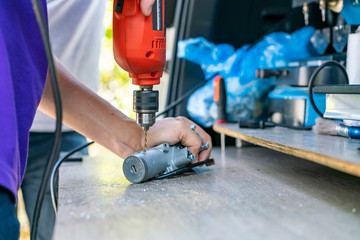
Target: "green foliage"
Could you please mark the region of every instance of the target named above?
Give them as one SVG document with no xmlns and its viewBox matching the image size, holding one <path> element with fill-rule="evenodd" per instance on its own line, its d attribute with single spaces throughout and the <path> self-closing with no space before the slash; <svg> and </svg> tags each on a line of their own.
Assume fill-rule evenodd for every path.
<svg viewBox="0 0 360 240">
<path fill-rule="evenodd" d="M 129 78 L 128 73 L 123 70 L 118 66 L 114 60 L 113 53 L 113 45 L 112 22 L 112 7 L 113 1 L 109 1 L 108 4 L 107 10 L 105 14 L 104 23 L 106 31 L 102 41 L 102 46 L 101 53 L 100 62 L 99 66 L 101 75 L 101 85 L 99 93 L 104 99 L 108 101 L 114 106 L 130 117 L 134 119 L 135 115 L 132 110 L 132 93 L 135 88 L 131 83 L 131 79 Z"/>
</svg>

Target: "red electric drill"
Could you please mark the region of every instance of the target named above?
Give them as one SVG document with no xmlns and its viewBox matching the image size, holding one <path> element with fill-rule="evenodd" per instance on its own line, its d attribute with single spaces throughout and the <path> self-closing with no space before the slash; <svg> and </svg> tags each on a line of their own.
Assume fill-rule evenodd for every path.
<svg viewBox="0 0 360 240">
<path fill-rule="evenodd" d="M 127 71 L 132 79 L 132 84 L 139 85 L 140 90 L 134 91 L 133 96 L 133 109 L 136 114 L 137 123 L 144 128 L 146 138 L 147 131 L 155 122 L 155 114 L 158 110 L 159 100 L 159 92 L 153 90 L 153 85 L 159 84 L 162 76 L 166 60 L 166 42 L 165 19 L 165 0 L 156 0 L 150 16 L 144 16 L 140 9 L 140 0 L 114 0 L 113 19 L 113 48 L 115 60 L 121 68 Z M 145 140 L 145 151 L 146 149 L 146 139 Z"/>
</svg>

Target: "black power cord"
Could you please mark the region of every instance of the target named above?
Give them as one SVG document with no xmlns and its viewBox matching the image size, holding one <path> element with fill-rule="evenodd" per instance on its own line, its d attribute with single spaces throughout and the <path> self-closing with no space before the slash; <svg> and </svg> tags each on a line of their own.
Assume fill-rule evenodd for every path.
<svg viewBox="0 0 360 240">
<path fill-rule="evenodd" d="M 50 176 L 52 167 L 56 160 L 59 154 L 60 147 L 61 141 L 62 117 L 62 108 L 61 99 L 56 70 L 50 44 L 48 28 L 46 22 L 43 8 L 39 0 L 31 0 L 33 8 L 39 28 L 41 35 L 49 68 L 50 80 L 51 78 L 53 95 L 56 108 L 56 125 L 54 141 L 50 155 L 44 172 L 41 184 L 36 203 L 33 217 L 32 221 L 31 232 L 31 240 L 36 240 L 39 220 L 42 205 L 46 189 Z"/>
<path fill-rule="evenodd" d="M 58 169 L 62 163 L 75 153 L 85 148 L 94 143 L 94 141 L 90 142 L 88 142 L 78 147 L 77 147 L 70 151 L 63 157 L 56 162 L 52 170 L 50 180 L 50 189 L 52 202 L 55 213 L 57 212 L 57 198 L 55 197 L 55 193 L 54 188 L 55 190 L 54 182 L 55 174 L 57 173 Z"/>
<path fill-rule="evenodd" d="M 179 174 L 183 173 L 190 170 L 194 168 L 205 164 L 206 166 L 210 166 L 215 164 L 215 163 L 214 159 L 211 158 L 200 162 L 199 162 L 183 167 L 170 172 L 166 174 L 161 175 L 154 178 L 152 179 L 154 180 L 158 180 L 167 178 L 172 177 Z"/>
<path fill-rule="evenodd" d="M 335 61 L 331 60 L 333 61 L 328 61 L 317 67 L 311 76 L 308 85 L 308 89 L 309 99 L 311 104 L 318 115 L 323 118 L 324 117 L 322 112 L 317 107 L 313 98 L 313 89 L 315 81 L 315 80 L 318 75 L 325 67 L 332 66 L 336 67 L 341 70 L 345 78 L 345 84 L 349 84 L 349 80 L 348 75 L 345 68 L 339 63 Z"/>
<path fill-rule="evenodd" d="M 176 106 L 180 103 L 187 99 L 188 95 L 189 96 L 195 91 L 217 75 L 220 74 L 217 72 L 215 73 L 214 73 L 209 77 L 208 78 L 201 81 L 191 89 L 184 94 L 180 97 L 167 106 L 162 112 L 158 113 L 155 117 L 156 118 L 166 113 L 170 110 Z"/>
</svg>

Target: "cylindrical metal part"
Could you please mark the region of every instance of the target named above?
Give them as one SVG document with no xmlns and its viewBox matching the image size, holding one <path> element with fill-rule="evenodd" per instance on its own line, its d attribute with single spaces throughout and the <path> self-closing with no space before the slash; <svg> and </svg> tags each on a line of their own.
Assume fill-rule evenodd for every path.
<svg viewBox="0 0 360 240">
<path fill-rule="evenodd" d="M 134 90 L 133 97 L 133 109 L 135 113 L 136 111 L 137 121 L 141 127 L 148 127 L 152 126 L 155 122 L 155 114 L 158 110 L 159 100 L 159 93 L 160 92 L 151 90 L 152 89 L 143 88 L 143 89 L 135 91 Z"/>
<path fill-rule="evenodd" d="M 195 156 L 192 154 L 188 148 L 181 145 L 180 143 L 172 146 L 170 146 L 167 142 L 156 147 L 151 148 L 146 151 L 141 151 L 134 154 L 128 157 L 124 160 L 123 167 L 123 171 L 125 176 L 130 182 L 135 183 L 140 183 L 161 175 L 166 174 L 173 171 L 190 165 L 193 160 L 195 160 Z M 209 143 L 203 143 L 201 147 L 200 152 L 204 150 L 209 148 Z M 189 127 L 195 131 L 197 125 L 193 125 Z M 201 141 L 202 140 L 199 134 L 196 132 Z"/>
<path fill-rule="evenodd" d="M 338 124 L 335 129 L 336 133 L 341 136 L 348 137 L 349 137 L 348 131 L 349 129 L 348 127 L 342 124 Z"/>
<path fill-rule="evenodd" d="M 126 158 L 123 164 L 123 171 L 126 178 L 131 182 L 136 183 L 140 183 L 155 177 L 163 173 L 167 169 L 168 165 L 168 159 L 167 152 L 162 150 L 159 148 L 150 148 L 144 154 L 144 151 L 138 152 Z"/>
<path fill-rule="evenodd" d="M 136 113 L 136 118 L 139 125 L 148 129 L 150 127 L 155 123 L 155 113 Z"/>
</svg>

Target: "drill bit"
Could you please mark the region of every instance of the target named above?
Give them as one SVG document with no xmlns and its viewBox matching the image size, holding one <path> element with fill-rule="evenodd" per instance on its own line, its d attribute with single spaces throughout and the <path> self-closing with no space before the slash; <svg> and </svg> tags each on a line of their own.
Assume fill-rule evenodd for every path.
<svg viewBox="0 0 360 240">
<path fill-rule="evenodd" d="M 144 131 L 145 135 L 144 133 L 145 139 L 144 152 L 146 155 L 147 147 L 147 137 L 148 127 L 144 127 Z"/>
</svg>

